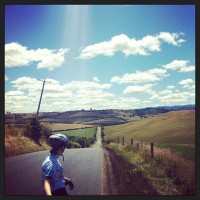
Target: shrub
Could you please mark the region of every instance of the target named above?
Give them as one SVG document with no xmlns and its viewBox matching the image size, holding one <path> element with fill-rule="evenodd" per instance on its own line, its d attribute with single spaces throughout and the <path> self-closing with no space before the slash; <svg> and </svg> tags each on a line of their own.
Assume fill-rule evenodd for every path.
<svg viewBox="0 0 200 200">
<path fill-rule="evenodd" d="M 36 117 L 35 117 L 31 119 L 31 121 L 26 123 L 25 126 L 25 134 L 29 137 L 36 141 L 37 143 L 39 140 L 39 139 L 42 135 L 42 128 L 40 124 L 40 123 Z"/>
<path fill-rule="evenodd" d="M 78 143 L 71 141 L 70 142 L 68 145 L 68 148 L 81 148 L 81 145 Z"/>
<path fill-rule="evenodd" d="M 41 125 L 41 127 L 42 135 L 47 139 L 53 134 L 52 130 L 49 128 L 43 125 Z"/>
<path fill-rule="evenodd" d="M 86 138 L 82 137 L 83 138 L 78 138 L 77 141 L 81 146 L 83 148 L 85 148 L 87 145 Z"/>
</svg>

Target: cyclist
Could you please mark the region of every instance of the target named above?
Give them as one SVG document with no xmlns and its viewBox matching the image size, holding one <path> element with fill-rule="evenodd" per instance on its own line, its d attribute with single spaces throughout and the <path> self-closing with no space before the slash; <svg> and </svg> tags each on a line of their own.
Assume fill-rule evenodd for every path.
<svg viewBox="0 0 200 200">
<path fill-rule="evenodd" d="M 50 144 L 52 148 L 49 154 L 45 159 L 42 164 L 42 178 L 44 186 L 44 191 L 45 195 L 60 196 L 64 195 L 68 195 L 65 186 L 69 185 L 69 189 L 72 190 L 74 189 L 74 185 L 70 178 L 65 177 L 63 168 L 59 160 L 59 155 L 63 156 L 63 160 L 64 162 L 64 158 L 63 153 L 66 147 L 68 146 L 69 140 L 65 135 L 61 134 L 55 134 L 50 136 Z"/>
</svg>

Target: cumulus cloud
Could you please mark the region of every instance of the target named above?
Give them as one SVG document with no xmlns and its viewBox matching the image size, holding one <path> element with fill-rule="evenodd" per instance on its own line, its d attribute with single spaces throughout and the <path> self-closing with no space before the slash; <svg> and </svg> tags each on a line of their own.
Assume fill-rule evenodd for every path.
<svg viewBox="0 0 200 200">
<path fill-rule="evenodd" d="M 93 77 L 93 81 L 98 82 L 99 82 L 99 79 L 97 77 Z"/>
<path fill-rule="evenodd" d="M 150 55 L 151 52 L 156 52 L 161 51 L 161 44 L 164 42 L 174 46 L 180 46 L 180 44 L 186 41 L 184 40 L 179 37 L 183 35 L 182 33 L 177 33 L 161 32 L 157 34 L 152 36 L 148 35 L 144 37 L 141 39 L 129 38 L 127 35 L 123 34 L 112 37 L 109 41 L 104 41 L 96 44 L 90 45 L 81 50 L 81 55 L 77 58 L 82 59 L 91 59 L 99 55 L 102 55 L 112 57 L 117 52 L 122 52 L 125 56 L 134 55 L 141 55 L 145 56 Z"/>
<path fill-rule="evenodd" d="M 87 90 L 91 90 L 96 89 L 100 90 L 103 89 L 107 89 L 111 87 L 113 85 L 111 84 L 100 84 L 95 82 L 83 81 L 73 81 L 69 83 L 64 86 L 68 89 L 79 90 L 79 91 L 84 89 Z"/>
<path fill-rule="evenodd" d="M 186 79 L 181 81 L 178 83 L 184 87 L 182 88 L 195 89 L 195 84 L 193 80 L 191 79 Z"/>
<path fill-rule="evenodd" d="M 194 93 L 192 92 L 193 93 L 189 92 L 180 92 L 178 93 L 171 93 L 167 95 L 161 96 L 159 98 L 160 101 L 166 103 L 177 103 L 175 102 L 183 103 L 187 103 L 191 100 L 194 100 Z"/>
<path fill-rule="evenodd" d="M 13 84 L 12 87 L 17 89 L 19 91 L 30 91 L 34 92 L 36 91 L 40 91 L 42 87 L 42 83 L 36 79 L 35 78 L 25 77 L 21 77 L 13 81 L 10 82 Z"/>
<path fill-rule="evenodd" d="M 10 91 L 5 94 L 8 96 L 23 96 L 24 94 L 24 92 L 22 91 Z"/>
<path fill-rule="evenodd" d="M 123 94 L 138 93 L 152 93 L 153 91 L 151 88 L 156 84 L 144 84 L 146 85 L 141 85 L 143 86 L 139 85 L 130 86 L 126 87 L 126 88 L 123 92 Z"/>
<path fill-rule="evenodd" d="M 180 104 L 184 104 L 193 103 L 195 99 L 195 95 L 194 92 L 181 92 L 177 90 L 176 92 L 172 92 L 171 90 L 165 90 L 153 94 L 149 99 L 151 100 L 158 101 L 160 105 L 161 104 L 166 104 L 171 105 L 176 104 L 176 106 L 178 101 L 179 103 Z"/>
<path fill-rule="evenodd" d="M 168 69 L 173 70 L 177 70 L 179 72 L 188 72 L 195 71 L 195 66 L 192 66 L 188 65 L 189 61 L 187 60 L 174 60 L 170 63 L 162 66 L 165 67 L 163 68 L 170 70 Z"/>
<path fill-rule="evenodd" d="M 156 68 L 155 69 L 151 69 L 146 71 L 140 72 L 142 71 L 137 71 L 134 73 L 129 74 L 127 73 L 122 76 L 123 77 L 115 76 L 111 78 L 111 83 L 116 83 L 120 84 L 125 83 L 137 83 L 152 82 L 161 80 L 164 77 L 170 76 L 169 75 L 165 73 L 168 71 L 164 69 L 160 69 Z"/>
<path fill-rule="evenodd" d="M 16 42 L 11 42 L 13 43 L 6 44 L 5 47 L 5 67 L 9 68 L 14 67 L 24 67 L 29 65 L 33 62 L 37 62 L 37 68 L 40 69 L 44 68 L 49 70 L 53 70 L 57 68 L 62 66 L 65 60 L 65 54 L 70 50 L 66 48 L 62 48 L 57 50 L 53 50 L 44 48 L 45 49 L 40 49 L 40 48 L 35 50 L 33 49 L 29 49 L 25 46 L 23 46 L 20 44 Z"/>
<path fill-rule="evenodd" d="M 166 89 L 174 89 L 176 87 L 172 85 L 170 85 L 166 87 L 168 88 Z"/>
<path fill-rule="evenodd" d="M 180 32 L 181 33 L 171 33 L 165 32 L 161 32 L 158 34 L 158 38 L 169 44 L 176 46 L 180 46 L 181 44 L 182 43 L 186 41 L 184 39 L 180 39 L 178 38 L 182 35 L 184 35 L 184 34 Z"/>
<path fill-rule="evenodd" d="M 52 79 L 47 79 L 44 88 L 42 100 L 40 110 L 42 112 L 52 111 L 75 110 L 79 108 L 82 109 L 90 109 L 91 107 L 100 108 L 109 104 L 110 100 L 115 95 L 107 91 L 113 84 L 102 84 L 94 82 L 84 81 L 74 81 L 67 83 L 61 85 L 59 81 Z M 43 82 L 29 77 L 21 77 L 11 82 L 13 90 L 5 93 L 5 100 L 6 111 L 24 112 L 36 112 L 42 88 Z M 26 110 L 24 109 L 26 106 Z"/>
</svg>

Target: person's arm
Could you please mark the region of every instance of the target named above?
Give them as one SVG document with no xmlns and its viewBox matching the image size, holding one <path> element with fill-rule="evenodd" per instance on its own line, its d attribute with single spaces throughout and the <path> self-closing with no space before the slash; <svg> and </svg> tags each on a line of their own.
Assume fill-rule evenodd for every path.
<svg viewBox="0 0 200 200">
<path fill-rule="evenodd" d="M 51 186 L 50 185 L 52 180 L 50 179 L 45 179 L 44 182 L 44 190 L 46 195 L 48 196 L 52 196 L 51 190 Z"/>
<path fill-rule="evenodd" d="M 69 189 L 72 190 L 74 189 L 74 185 L 70 178 L 64 177 L 65 182 L 69 185 Z"/>
</svg>

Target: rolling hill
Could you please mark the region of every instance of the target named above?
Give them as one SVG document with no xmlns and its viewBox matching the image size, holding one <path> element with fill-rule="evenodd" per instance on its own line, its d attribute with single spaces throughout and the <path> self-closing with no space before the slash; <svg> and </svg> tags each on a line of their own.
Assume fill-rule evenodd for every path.
<svg viewBox="0 0 200 200">
<path fill-rule="evenodd" d="M 182 110 L 180 111 L 173 111 L 158 115 L 147 118 L 144 118 L 138 121 L 135 121 L 120 125 L 110 126 L 106 126 L 104 131 L 106 139 L 113 139 L 118 137 L 122 137 L 124 136 L 127 140 L 132 138 L 139 141 L 142 140 L 147 142 L 162 143 L 185 144 L 195 144 L 195 110 Z"/>
<path fill-rule="evenodd" d="M 38 118 L 40 122 L 54 123 L 73 124 L 77 124 L 98 125 L 102 125 L 106 126 L 111 125 L 124 124 L 128 122 L 141 120 L 142 118 L 146 118 L 154 116 L 163 113 L 165 113 L 176 110 L 195 110 L 195 105 L 184 105 L 180 106 L 170 106 L 150 107 L 138 109 L 122 110 L 118 109 L 96 110 L 79 110 L 75 111 L 53 112 L 47 112 L 39 113 Z M 5 124 L 16 124 L 22 126 L 33 117 L 36 116 L 36 113 L 6 113 L 5 116 Z"/>
</svg>

